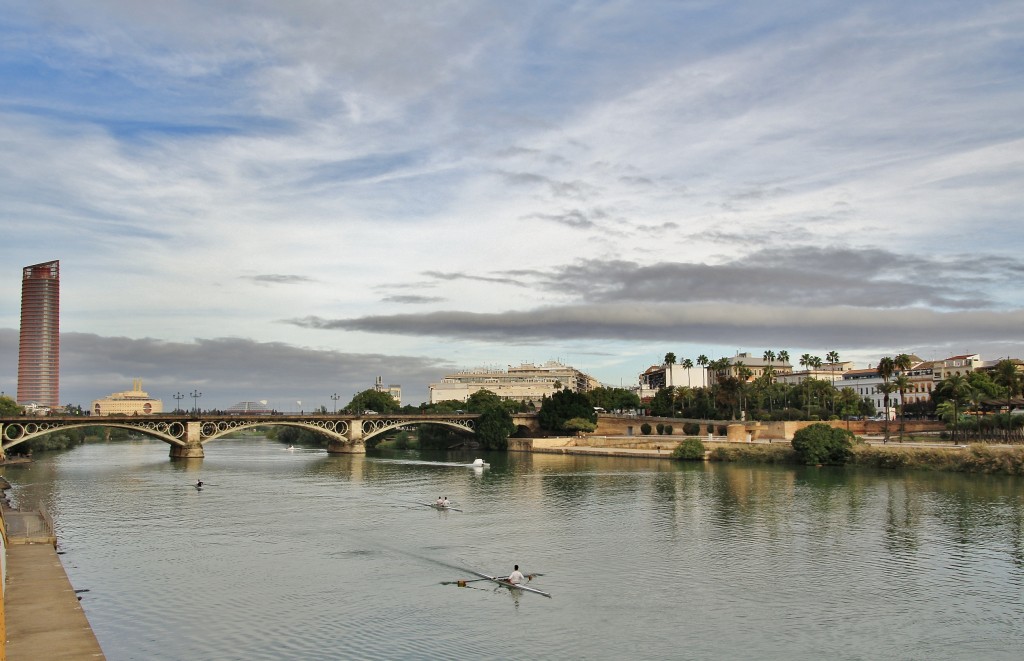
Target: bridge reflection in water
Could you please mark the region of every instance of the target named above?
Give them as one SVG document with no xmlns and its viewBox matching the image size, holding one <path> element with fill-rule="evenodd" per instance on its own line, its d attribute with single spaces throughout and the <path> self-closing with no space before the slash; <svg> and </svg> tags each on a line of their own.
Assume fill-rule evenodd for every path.
<svg viewBox="0 0 1024 661">
<path fill-rule="evenodd" d="M 327 450 L 330 454 L 365 454 L 365 440 L 389 431 L 412 425 L 434 424 L 472 433 L 479 414 L 388 414 L 358 415 L 334 414 L 226 415 L 180 413 L 143 416 L 86 416 L 8 417 L 0 418 L 1 460 L 13 448 L 34 438 L 71 428 L 103 426 L 126 429 L 164 441 L 170 445 L 170 458 L 203 458 L 205 444 L 232 433 L 255 427 L 288 426 L 304 428 L 323 434 L 330 439 Z"/>
</svg>

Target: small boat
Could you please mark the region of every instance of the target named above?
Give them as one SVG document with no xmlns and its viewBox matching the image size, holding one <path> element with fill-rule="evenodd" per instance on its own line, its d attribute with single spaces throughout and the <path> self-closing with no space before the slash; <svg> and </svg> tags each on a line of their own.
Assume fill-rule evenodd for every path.
<svg viewBox="0 0 1024 661">
<path fill-rule="evenodd" d="M 506 587 L 512 590 L 516 590 L 535 593 L 546 597 L 551 598 L 551 594 L 542 590 L 518 583 L 511 583 L 504 577 L 491 576 L 471 570 L 468 571 L 482 578 Z"/>
<path fill-rule="evenodd" d="M 462 512 L 462 510 L 451 506 L 452 505 L 443 505 L 435 503 L 417 503 L 429 507 L 436 509 L 440 511 L 450 511 Z"/>
<path fill-rule="evenodd" d="M 471 465 L 472 467 L 477 468 L 489 467 L 489 463 L 485 462 L 480 458 L 476 458 Z"/>
</svg>

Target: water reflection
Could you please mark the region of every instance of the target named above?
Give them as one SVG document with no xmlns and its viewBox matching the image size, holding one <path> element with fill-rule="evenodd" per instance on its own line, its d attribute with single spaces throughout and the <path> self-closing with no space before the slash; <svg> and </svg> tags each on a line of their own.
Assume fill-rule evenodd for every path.
<svg viewBox="0 0 1024 661">
<path fill-rule="evenodd" d="M 552 455 L 397 452 L 334 457 L 313 448 L 289 452 L 263 439 L 228 439 L 209 449 L 206 459 L 168 461 L 165 445 L 148 441 L 82 447 L 6 472 L 17 502 L 43 502 L 53 514 L 74 586 L 91 589 L 82 602 L 109 659 L 247 658 L 787 658 L 1015 658 L 1023 646 L 1024 506 L 1020 479 L 803 467 L 749 466 Z M 441 582 L 467 577 L 459 567 L 500 574 L 514 563 L 544 574 L 542 589 L 552 591 L 553 599 L 488 586 L 454 587 Z M 442 494 L 459 503 L 463 512 L 441 511 L 425 506 Z M 530 631 L 511 648 L 497 631 Z M 464 466 L 480 455 L 491 465 L 480 472 Z M 198 493 L 192 486 L 198 477 L 217 486 Z"/>
</svg>

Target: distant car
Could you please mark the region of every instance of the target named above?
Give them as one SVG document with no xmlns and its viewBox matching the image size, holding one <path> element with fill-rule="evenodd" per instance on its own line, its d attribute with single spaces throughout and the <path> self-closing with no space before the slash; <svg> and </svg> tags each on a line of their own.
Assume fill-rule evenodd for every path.
<svg viewBox="0 0 1024 661">
<path fill-rule="evenodd" d="M 456 414 L 464 414 L 465 412 L 465 411 L 460 409 L 455 411 Z"/>
<path fill-rule="evenodd" d="M 373 410 L 367 409 L 363 411 L 364 416 L 365 415 L 377 415 L 378 413 Z"/>
</svg>

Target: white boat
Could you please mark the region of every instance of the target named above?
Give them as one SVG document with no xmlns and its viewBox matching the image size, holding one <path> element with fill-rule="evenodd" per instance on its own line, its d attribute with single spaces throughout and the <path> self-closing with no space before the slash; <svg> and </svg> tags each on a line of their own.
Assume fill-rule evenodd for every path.
<svg viewBox="0 0 1024 661">
<path fill-rule="evenodd" d="M 470 465 L 475 468 L 489 467 L 489 463 L 485 462 L 482 459 L 478 458 Z"/>
</svg>

